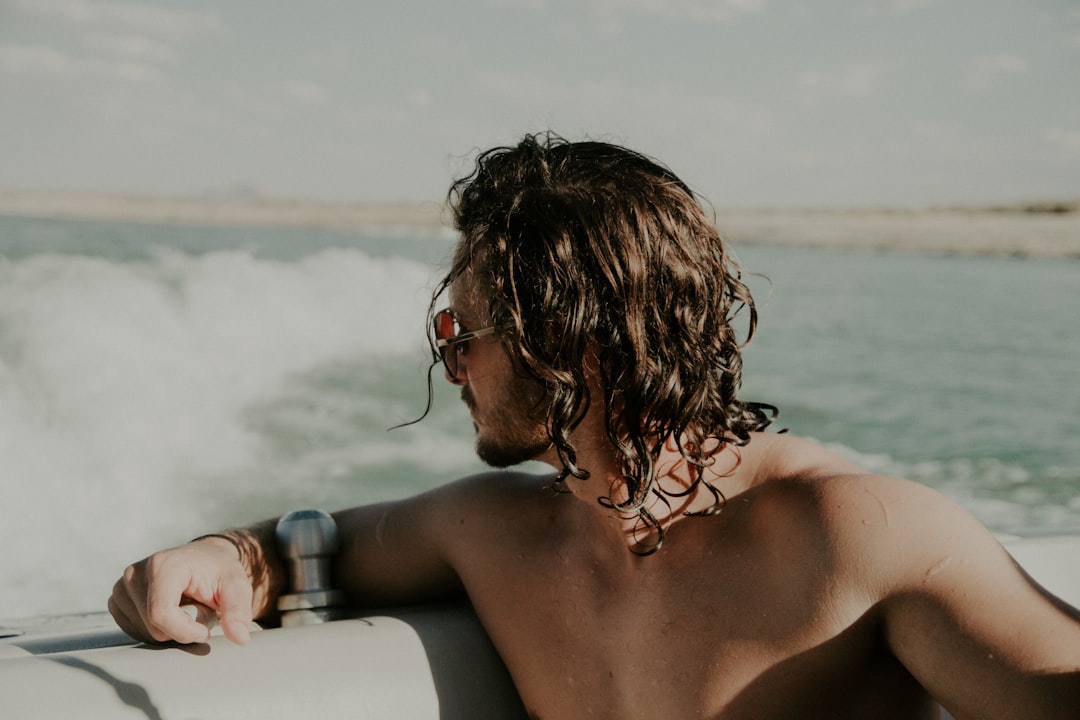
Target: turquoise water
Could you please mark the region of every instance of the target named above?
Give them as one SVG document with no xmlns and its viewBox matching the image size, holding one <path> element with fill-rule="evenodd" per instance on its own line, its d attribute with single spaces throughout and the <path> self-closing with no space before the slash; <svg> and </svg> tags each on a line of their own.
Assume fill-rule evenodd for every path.
<svg viewBox="0 0 1080 720">
<path fill-rule="evenodd" d="M 770 274 L 774 294 L 763 310 L 762 333 L 747 352 L 747 391 L 774 399 L 785 410 L 784 420 L 793 432 L 837 445 L 869 468 L 925 482 L 960 500 L 996 531 L 1019 531 L 1080 526 L 1080 385 L 1076 382 L 1080 353 L 1080 265 L 1074 262 L 1020 260 L 1005 258 L 950 258 L 805 251 L 744 251 L 744 261 Z"/>
<path fill-rule="evenodd" d="M 411 494 L 482 467 L 473 455 L 471 424 L 453 389 L 435 375 L 435 408 L 422 423 L 394 431 L 387 427 L 420 416 L 426 400 L 423 317 L 437 265 L 449 255 L 453 238 L 290 229 L 222 228 L 0 218 L 0 508 L 0 536 L 7 549 L 0 560 L 0 617 L 100 609 L 123 565 L 158 548 L 221 527 L 303 507 L 331 508 Z M 940 488 L 999 532 L 1080 528 L 1080 324 L 1077 320 L 1080 263 L 1002 258 L 950 258 L 755 247 L 732 238 L 746 269 L 769 276 L 751 280 L 761 304 L 761 330 L 746 355 L 745 396 L 781 406 L 780 425 L 833 447 L 875 471 L 901 475 Z"/>
</svg>

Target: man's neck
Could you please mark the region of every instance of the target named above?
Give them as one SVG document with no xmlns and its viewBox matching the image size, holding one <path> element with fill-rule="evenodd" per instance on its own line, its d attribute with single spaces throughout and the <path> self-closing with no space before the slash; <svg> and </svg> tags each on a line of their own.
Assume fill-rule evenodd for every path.
<svg viewBox="0 0 1080 720">
<path fill-rule="evenodd" d="M 741 481 L 734 473 L 739 463 L 734 449 L 727 447 L 718 450 L 710 467 L 699 469 L 684 458 L 673 441 L 663 446 L 656 464 L 656 475 L 650 492 L 641 506 L 652 520 L 646 521 L 635 511 L 624 512 L 617 509 L 630 498 L 625 477 L 618 468 L 610 450 L 602 455 L 579 452 L 578 465 L 591 473 L 587 480 L 567 479 L 565 485 L 575 499 L 585 504 L 596 522 L 617 526 L 626 545 L 631 548 L 649 544 L 647 536 L 652 534 L 647 524 L 652 521 L 666 529 L 693 515 L 703 514 L 714 508 L 719 499 L 706 483 L 728 498 L 738 491 Z M 604 497 L 611 502 L 597 503 L 597 497 Z"/>
</svg>

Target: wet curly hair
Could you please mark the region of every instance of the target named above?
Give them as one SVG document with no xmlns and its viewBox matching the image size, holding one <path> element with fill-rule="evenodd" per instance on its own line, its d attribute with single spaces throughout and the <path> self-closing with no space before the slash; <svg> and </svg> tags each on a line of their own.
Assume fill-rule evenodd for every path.
<svg viewBox="0 0 1080 720">
<path fill-rule="evenodd" d="M 721 510 L 724 497 L 701 472 L 723 444 L 746 445 L 752 432 L 768 427 L 777 412 L 773 406 L 738 399 L 742 370 L 741 350 L 755 332 L 758 315 L 738 264 L 721 239 L 712 218 L 689 187 L 664 166 L 646 156 L 617 145 L 596 141 L 571 142 L 551 133 L 525 136 L 516 146 L 495 148 L 479 154 L 472 173 L 452 183 L 447 201 L 461 238 L 452 265 L 436 287 L 429 314 L 433 316 L 438 299 L 456 279 L 468 273 L 487 298 L 490 319 L 518 370 L 543 386 L 547 432 L 564 468 L 558 478 L 589 478 L 588 469 L 579 467 L 571 435 L 594 401 L 603 403 L 607 436 L 619 453 L 625 490 L 599 499 L 623 517 L 635 518 L 648 541 L 636 545 L 642 555 L 657 550 L 665 531 L 645 506 L 650 494 L 666 500 L 676 495 L 657 487 L 657 461 L 665 440 L 673 439 L 691 471 L 693 485 L 704 482 L 716 500 L 708 515 Z M 597 355 L 603 398 L 592 398 L 584 370 L 589 350 Z M 744 312 L 742 338 L 733 323 Z"/>
</svg>

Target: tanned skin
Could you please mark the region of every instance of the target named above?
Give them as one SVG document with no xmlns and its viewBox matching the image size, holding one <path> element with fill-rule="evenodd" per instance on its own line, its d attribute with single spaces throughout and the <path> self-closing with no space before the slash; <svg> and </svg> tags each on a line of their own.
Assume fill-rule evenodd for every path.
<svg viewBox="0 0 1080 720">
<path fill-rule="evenodd" d="M 591 472 L 589 480 L 569 482 L 569 492 L 554 492 L 553 478 L 502 470 L 467 478 L 409 499 L 348 510 L 335 514 L 344 543 L 336 568 L 339 582 L 359 607 L 467 597 L 506 664 L 531 716 L 548 720 L 591 718 L 904 719 L 936 718 L 940 702 L 959 720 L 1075 719 L 1080 705 L 1080 614 L 1044 591 L 1022 572 L 989 532 L 950 500 L 919 484 L 871 474 L 814 444 L 788 435 L 755 434 L 746 446 L 719 445 L 709 477 L 727 499 L 720 514 L 706 518 L 685 515 L 713 502 L 705 489 L 651 511 L 668 527 L 663 547 L 650 556 L 635 554 L 642 530 L 596 501 L 619 490 L 616 457 L 603 431 L 602 409 L 592 409 L 573 437 L 580 465 Z M 143 640 L 206 641 L 208 614 L 217 614 L 229 639 L 244 643 L 250 621 L 270 613 L 284 573 L 273 552 L 272 522 L 234 533 L 247 550 L 216 536 L 157 554 L 128 568 L 114 590 L 109 607 L 122 629 Z M 521 398 L 534 396 L 496 337 L 471 340 L 451 381 L 461 386 L 475 424 L 480 454 L 536 447 L 544 428 Z M 660 487 L 676 491 L 687 486 L 690 473 L 670 441 L 660 458 Z M 482 305 L 467 288 L 455 288 L 455 312 L 464 325 L 483 326 Z M 204 610 L 195 620 L 179 608 L 194 603 Z M 547 448 L 533 457 L 558 465 L 557 457 Z"/>
</svg>

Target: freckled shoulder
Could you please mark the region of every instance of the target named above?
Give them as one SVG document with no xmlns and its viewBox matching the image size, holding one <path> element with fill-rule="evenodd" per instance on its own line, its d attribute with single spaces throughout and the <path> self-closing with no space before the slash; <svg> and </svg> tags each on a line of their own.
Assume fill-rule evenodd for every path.
<svg viewBox="0 0 1080 720">
<path fill-rule="evenodd" d="M 870 473 L 856 464 L 813 442 L 786 435 L 765 435 L 754 438 L 746 450 L 754 449 L 746 455 L 752 476 L 747 485 L 777 499 L 785 498 L 792 509 L 808 515 L 831 533 L 839 536 L 850 535 L 860 541 L 868 541 L 875 535 L 886 533 L 890 541 L 944 527 L 976 528 L 981 527 L 968 513 L 938 491 L 905 479 Z"/>
<path fill-rule="evenodd" d="M 746 467 L 746 471 L 753 477 L 751 484 L 755 485 L 768 482 L 793 478 L 820 478 L 841 475 L 866 473 L 859 466 L 817 443 L 787 434 L 758 433 L 753 435 L 750 443 L 737 451 Z"/>
<path fill-rule="evenodd" d="M 549 497 L 558 493 L 552 488 L 555 481 L 555 474 L 538 474 L 515 471 L 495 470 L 467 476 L 448 484 L 442 488 L 446 500 L 465 505 L 485 505 L 512 502 L 524 502 L 536 497 Z"/>
<path fill-rule="evenodd" d="M 819 547 L 838 580 L 864 589 L 868 597 L 880 598 L 943 567 L 942 559 L 959 545 L 984 550 L 994 538 L 968 513 L 936 490 L 904 479 L 871 474 L 850 461 L 813 442 L 788 435 L 756 434 L 748 446 L 740 449 L 747 480 L 742 498 L 756 509 L 746 514 L 754 536 L 774 545 L 777 552 L 798 543 Z"/>
<path fill-rule="evenodd" d="M 555 474 L 546 475 L 509 471 L 491 471 L 468 476 L 437 489 L 431 503 L 437 504 L 448 525 L 468 529 L 470 533 L 486 535 L 506 535 L 514 531 L 523 532 L 532 518 L 540 515 L 547 516 L 554 511 L 559 494 L 553 488 Z"/>
<path fill-rule="evenodd" d="M 862 587 L 870 598 L 879 599 L 923 583 L 960 557 L 975 563 L 988 553 L 1005 554 L 991 534 L 969 513 L 953 501 L 932 488 L 900 478 L 863 473 L 850 473 L 797 479 L 790 481 L 811 488 L 812 511 L 837 560 L 837 570 Z"/>
</svg>

